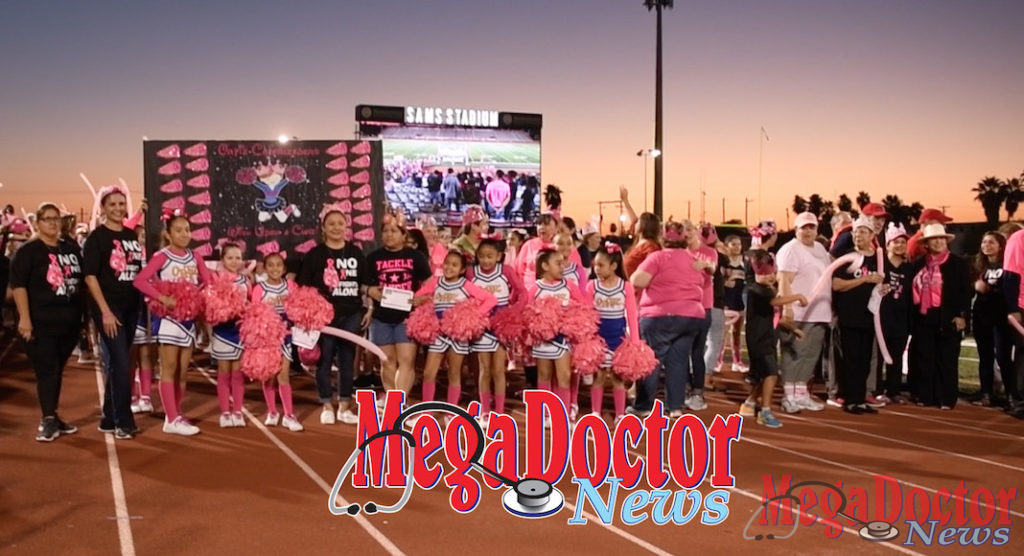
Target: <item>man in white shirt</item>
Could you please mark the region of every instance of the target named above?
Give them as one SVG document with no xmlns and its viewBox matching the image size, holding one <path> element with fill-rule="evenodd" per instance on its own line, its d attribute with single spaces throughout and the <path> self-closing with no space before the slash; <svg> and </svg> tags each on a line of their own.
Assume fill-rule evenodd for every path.
<svg viewBox="0 0 1024 556">
<path fill-rule="evenodd" d="M 781 368 L 784 393 L 782 408 L 786 413 L 796 413 L 803 409 L 820 412 L 825 405 L 811 397 L 808 388 L 808 384 L 821 357 L 826 333 L 832 320 L 831 287 L 823 288 L 817 297 L 812 298 L 812 292 L 831 262 L 831 258 L 827 250 L 817 241 L 818 219 L 813 213 L 805 212 L 797 216 L 795 222 L 796 237 L 784 245 L 777 254 L 777 261 L 781 297 L 800 293 L 808 299 L 808 305 L 804 308 L 795 303 L 783 306 L 782 320 L 791 322 L 803 332 L 804 338 L 799 341 L 793 333 L 779 330 L 782 349 L 782 363 Z"/>
</svg>

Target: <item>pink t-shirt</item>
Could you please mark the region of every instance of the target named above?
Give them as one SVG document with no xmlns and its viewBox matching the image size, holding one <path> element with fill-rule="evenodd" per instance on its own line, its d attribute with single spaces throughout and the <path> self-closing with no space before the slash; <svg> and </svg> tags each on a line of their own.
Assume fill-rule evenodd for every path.
<svg viewBox="0 0 1024 556">
<path fill-rule="evenodd" d="M 1024 277 L 1024 232 L 1019 231 L 1012 234 L 1007 241 L 1005 246 L 1003 266 L 1004 271 L 1013 272 Z M 1017 303 L 1019 307 L 1024 307 L 1024 287 L 1021 287 Z"/>
<path fill-rule="evenodd" d="M 443 264 L 448 252 L 448 248 L 440 242 L 433 244 L 429 249 L 430 257 L 429 262 L 433 276 L 438 277 L 443 276 Z"/>
<path fill-rule="evenodd" d="M 510 196 L 510 188 L 508 184 L 501 180 L 496 179 L 487 185 L 485 191 L 485 195 L 488 202 L 493 208 L 501 208 L 508 200 Z"/>
<path fill-rule="evenodd" d="M 709 272 L 704 272 L 705 280 L 703 287 L 703 295 L 702 302 L 705 310 L 711 310 L 714 306 L 714 291 L 713 278 L 714 274 L 717 270 L 718 253 L 714 248 L 707 246 L 700 246 L 697 256 L 702 260 L 712 263 L 715 267 Z"/>
<path fill-rule="evenodd" d="M 650 254 L 636 270 L 645 272 L 653 276 L 650 284 L 642 290 L 638 314 L 642 318 L 665 316 L 682 316 L 702 319 L 705 317 L 704 298 L 704 284 L 708 277 L 706 273 L 694 269 L 693 264 L 698 258 L 686 249 L 674 248 L 666 248 Z"/>
<path fill-rule="evenodd" d="M 816 241 L 810 246 L 805 245 L 796 238 L 783 245 L 776 255 L 777 265 L 779 272 L 793 272 L 792 293 L 806 295 L 810 304 L 806 307 L 802 307 L 798 304 L 792 304 L 794 320 L 798 322 L 825 323 L 831 322 L 832 316 L 831 300 L 832 291 L 830 286 L 823 287 L 818 298 L 811 299 L 811 293 L 831 263 L 831 257 L 826 249 Z"/>
</svg>

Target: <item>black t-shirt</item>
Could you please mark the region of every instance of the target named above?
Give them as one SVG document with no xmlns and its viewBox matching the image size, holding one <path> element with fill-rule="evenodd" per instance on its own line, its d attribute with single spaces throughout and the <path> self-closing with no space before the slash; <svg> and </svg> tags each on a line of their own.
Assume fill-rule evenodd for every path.
<svg viewBox="0 0 1024 556">
<path fill-rule="evenodd" d="M 873 316 L 867 308 L 875 284 L 869 283 L 863 283 L 850 290 L 843 292 L 835 291 L 833 305 L 841 327 L 866 328 L 873 328 Z M 861 267 L 851 274 L 846 266 L 841 267 L 833 276 L 845 280 L 852 280 L 877 271 L 877 256 L 865 256 Z"/>
<path fill-rule="evenodd" d="M 81 251 L 74 242 L 61 241 L 53 248 L 38 239 L 32 239 L 22 245 L 16 253 L 11 265 L 9 287 L 14 288 L 25 288 L 28 294 L 30 318 L 34 329 L 39 331 L 56 329 L 63 330 L 80 327 L 83 308 L 85 286 L 83 280 Z"/>
<path fill-rule="evenodd" d="M 577 251 L 580 257 L 581 262 L 583 267 L 587 269 L 591 269 L 593 264 L 593 258 L 597 252 L 591 252 L 586 246 L 581 244 L 577 247 Z"/>
<path fill-rule="evenodd" d="M 777 339 L 774 322 L 775 311 L 771 304 L 776 295 L 774 290 L 767 286 L 756 282 L 748 286 L 745 326 L 747 346 L 752 358 L 770 354 L 774 357 Z"/>
<path fill-rule="evenodd" d="M 720 260 L 719 273 L 722 277 L 724 290 L 723 295 L 724 307 L 733 310 L 740 311 L 744 310 L 743 293 L 745 286 L 746 271 L 745 262 L 741 256 L 739 263 L 733 264 L 729 257 L 723 256 Z M 728 285 L 732 280 L 732 286 Z"/>
<path fill-rule="evenodd" d="M 142 268 L 144 259 L 143 247 L 139 242 L 135 232 L 125 229 L 114 231 L 104 226 L 98 226 L 87 238 L 84 245 L 83 260 L 83 272 L 85 276 L 95 276 L 107 303 L 113 310 L 130 311 L 137 310 L 140 303 L 140 292 L 133 286 L 133 282 Z M 98 310 L 94 300 L 89 296 L 92 309 Z"/>
<path fill-rule="evenodd" d="M 716 271 L 713 276 L 713 308 L 722 309 L 726 307 L 725 300 L 725 276 L 722 271 L 729 262 L 729 258 L 723 254 L 719 252 L 716 268 Z"/>
<path fill-rule="evenodd" d="M 885 264 L 886 274 L 886 282 L 891 288 L 891 292 L 883 297 L 880 308 L 884 335 L 901 336 L 909 333 L 909 321 L 912 305 L 912 286 L 913 274 L 911 264 L 904 261 L 900 266 L 896 267 L 887 259 Z"/>
<path fill-rule="evenodd" d="M 382 247 L 371 253 L 367 257 L 367 285 L 413 291 L 417 291 L 422 283 L 431 277 L 432 273 L 427 258 L 419 251 L 408 248 L 403 248 L 397 251 L 390 251 Z M 382 308 L 379 301 L 374 300 L 374 318 L 386 323 L 395 324 L 403 322 L 411 313 L 389 308 Z"/>
<path fill-rule="evenodd" d="M 360 286 L 367 284 L 367 268 L 365 256 L 352 242 L 347 242 L 342 249 L 331 249 L 322 243 L 313 248 L 304 258 L 297 283 L 301 285 L 316 287 L 325 298 L 332 303 L 335 313 L 334 325 L 338 324 L 340 320 L 353 313 L 362 311 L 363 303 Z M 325 284 L 326 275 L 331 275 L 331 281 L 338 283 L 333 288 Z"/>
<path fill-rule="evenodd" d="M 973 308 L 975 315 L 994 320 L 999 319 L 1004 321 L 1007 313 L 1003 291 L 1004 273 L 1001 262 L 989 262 L 984 271 L 976 278 L 985 282 L 991 289 L 986 293 L 976 293 Z"/>
</svg>

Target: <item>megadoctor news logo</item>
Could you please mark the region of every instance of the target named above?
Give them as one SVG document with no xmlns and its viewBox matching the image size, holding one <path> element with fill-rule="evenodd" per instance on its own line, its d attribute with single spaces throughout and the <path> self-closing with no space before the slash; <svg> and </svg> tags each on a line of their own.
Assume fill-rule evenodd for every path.
<svg viewBox="0 0 1024 556">
<path fill-rule="evenodd" d="M 442 402 L 424 402 L 404 409 L 404 392 L 389 391 L 379 415 L 374 391 L 356 392 L 360 410 L 357 432 L 358 445 L 339 472 L 327 505 L 334 516 L 398 512 L 409 501 L 413 488 L 432 489 L 443 480 L 450 490 L 449 503 L 454 511 L 467 514 L 478 506 L 484 486 L 490 489 L 506 489 L 501 498 L 503 507 L 511 514 L 523 518 L 548 517 L 561 511 L 566 498 L 555 486 L 569 471 L 578 489 L 574 513 L 568 524 L 587 523 L 583 508 L 588 501 L 601 523 L 611 524 L 616 513 L 623 524 L 632 525 L 651 519 L 655 524 L 683 524 L 698 517 L 703 525 L 718 525 L 728 516 L 729 489 L 736 484 L 730 466 L 732 442 L 740 438 L 742 416 L 717 416 L 709 427 L 693 414 L 670 421 L 659 402 L 645 419 L 630 415 L 618 422 L 613 432 L 602 418 L 593 415 L 583 416 L 572 428 L 560 399 L 549 391 L 526 391 L 525 474 L 519 471 L 520 425 L 509 415 L 491 414 L 486 432 L 473 417 L 480 404 L 470 403 L 470 411 Z M 393 504 L 372 503 L 339 505 L 337 501 L 341 486 L 350 476 L 353 488 L 402 488 L 401 497 Z M 455 418 L 442 427 L 435 415 L 447 413 Z M 443 455 L 452 470 L 447 472 L 440 462 L 431 460 L 435 454 Z M 715 491 L 705 494 L 696 488 L 707 479 Z M 550 430 L 544 427 L 544 415 L 550 418 Z M 644 478 L 649 489 L 636 488 Z M 598 487 L 608 485 L 607 494 L 600 493 Z M 645 453 L 634 451 L 643 442 Z M 668 490 L 671 480 L 679 489 Z"/>
<path fill-rule="evenodd" d="M 807 526 L 821 525 L 827 539 L 836 539 L 844 532 L 843 519 L 850 523 L 861 539 L 876 542 L 895 541 L 911 547 L 920 543 L 927 546 L 1001 546 L 1008 543 L 1011 523 L 1009 504 L 1016 498 L 1017 488 L 1002 489 L 995 493 L 986 488 L 969 489 L 963 480 L 952 490 L 943 488 L 932 494 L 919 487 L 905 489 L 894 477 L 874 474 L 874 511 L 869 520 L 868 511 L 870 502 L 867 488 L 848 486 L 849 497 L 842 481 L 833 484 L 810 480 L 793 484 L 791 476 L 785 474 L 777 484 L 772 475 L 762 475 L 763 503 L 760 511 L 754 513 L 744 529 L 743 538 L 750 540 L 778 540 L 792 537 L 800 525 Z M 751 535 L 750 530 L 755 523 L 762 526 L 791 527 L 785 534 Z"/>
</svg>

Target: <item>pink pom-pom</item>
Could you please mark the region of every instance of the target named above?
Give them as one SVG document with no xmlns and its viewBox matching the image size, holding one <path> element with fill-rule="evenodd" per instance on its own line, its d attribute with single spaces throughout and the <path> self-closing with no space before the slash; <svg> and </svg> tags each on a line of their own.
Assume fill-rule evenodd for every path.
<svg viewBox="0 0 1024 556">
<path fill-rule="evenodd" d="M 284 307 L 286 315 L 296 326 L 312 331 L 319 330 L 326 326 L 333 320 L 334 314 L 333 306 L 319 292 L 316 288 L 305 286 L 295 286 L 289 288 L 289 294 L 284 301 Z"/>
<path fill-rule="evenodd" d="M 521 341 L 526 325 L 522 318 L 522 316 L 525 304 L 517 304 L 517 305 L 504 308 L 499 310 L 491 317 L 490 327 L 501 344 L 508 346 L 512 345 L 517 342 Z"/>
<path fill-rule="evenodd" d="M 271 379 L 281 372 L 283 355 L 279 345 L 273 348 L 269 347 L 250 348 L 247 346 L 242 355 L 241 362 L 241 372 L 253 380 L 262 382 Z"/>
<path fill-rule="evenodd" d="M 245 291 L 238 287 L 233 277 L 226 273 L 215 274 L 210 283 L 205 285 L 202 291 L 204 302 L 204 315 L 207 322 L 214 325 L 227 322 L 238 317 L 245 305 L 246 300 Z"/>
<path fill-rule="evenodd" d="M 489 317 L 481 312 L 479 300 L 473 299 L 468 299 L 456 304 L 445 312 L 440 322 L 440 329 L 443 334 L 457 341 L 464 342 L 476 340 L 484 333 L 489 323 Z"/>
<path fill-rule="evenodd" d="M 532 347 L 541 343 L 550 341 L 558 334 L 563 313 L 561 300 L 555 297 L 543 297 L 534 300 L 523 309 L 522 318 L 523 322 L 529 324 L 525 328 L 522 340 L 526 347 Z"/>
<path fill-rule="evenodd" d="M 567 337 L 573 344 L 582 342 L 597 334 L 600 321 L 600 316 L 596 308 L 591 304 L 572 301 L 563 311 L 559 331 Z"/>
<path fill-rule="evenodd" d="M 319 345 L 316 345 L 312 348 L 298 348 L 299 359 L 301 364 L 307 366 L 316 366 L 319 362 L 321 351 Z"/>
<path fill-rule="evenodd" d="M 199 287 L 191 282 L 177 281 L 159 281 L 154 284 L 154 288 L 163 296 L 169 296 L 175 300 L 175 306 L 168 309 L 157 299 L 149 300 L 149 307 L 152 312 L 159 317 L 168 317 L 181 322 L 193 320 L 203 312 L 203 299 Z"/>
<path fill-rule="evenodd" d="M 660 363 L 652 349 L 642 340 L 632 340 L 627 338 L 622 343 L 613 353 L 612 368 L 617 375 L 626 380 L 638 380 L 647 376 L 657 368 Z"/>
<path fill-rule="evenodd" d="M 584 375 L 590 375 L 595 373 L 600 369 L 604 362 L 607 349 L 607 344 L 601 337 L 596 334 L 577 343 L 572 343 L 572 365 L 575 370 Z"/>
<path fill-rule="evenodd" d="M 285 323 L 270 304 L 264 303 L 253 303 L 248 305 L 243 314 L 239 328 L 240 336 L 246 351 L 250 349 L 273 348 L 280 352 L 281 346 L 287 334 L 287 328 Z"/>
<path fill-rule="evenodd" d="M 406 331 L 408 336 L 415 341 L 424 345 L 430 345 L 435 341 L 440 331 L 440 322 L 435 313 L 433 303 L 429 302 L 419 306 L 412 311 L 406 322 Z"/>
</svg>

